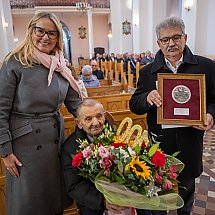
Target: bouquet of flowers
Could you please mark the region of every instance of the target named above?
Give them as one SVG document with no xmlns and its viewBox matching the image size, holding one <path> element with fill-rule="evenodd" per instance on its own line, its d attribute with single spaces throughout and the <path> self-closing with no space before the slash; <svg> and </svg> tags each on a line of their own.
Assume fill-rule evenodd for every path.
<svg viewBox="0 0 215 215">
<path fill-rule="evenodd" d="M 170 156 L 163 153 L 159 147 L 159 143 L 154 135 L 150 138 L 146 130 L 142 131 L 142 127 L 138 125 L 132 126 L 132 120 L 126 116 L 116 131 L 109 126 L 105 124 L 103 132 L 100 136 L 96 138 L 90 143 L 86 140 L 76 140 L 80 143 L 80 148 L 76 155 L 72 158 L 72 165 L 80 169 L 80 175 L 88 178 L 94 181 L 96 188 L 103 193 L 105 198 L 111 203 L 126 206 L 143 209 L 158 210 L 171 210 L 179 208 L 183 206 L 183 201 L 177 193 L 177 178 L 178 174 L 184 167 L 182 162 L 176 158 L 178 152 Z"/>
</svg>

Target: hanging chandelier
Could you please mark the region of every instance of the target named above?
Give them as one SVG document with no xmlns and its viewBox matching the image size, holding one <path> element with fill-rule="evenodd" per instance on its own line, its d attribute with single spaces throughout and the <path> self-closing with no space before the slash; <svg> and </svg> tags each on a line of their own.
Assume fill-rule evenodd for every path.
<svg viewBox="0 0 215 215">
<path fill-rule="evenodd" d="M 76 3 L 76 8 L 82 12 L 85 12 L 90 8 L 90 4 L 82 0 L 82 1 Z"/>
</svg>

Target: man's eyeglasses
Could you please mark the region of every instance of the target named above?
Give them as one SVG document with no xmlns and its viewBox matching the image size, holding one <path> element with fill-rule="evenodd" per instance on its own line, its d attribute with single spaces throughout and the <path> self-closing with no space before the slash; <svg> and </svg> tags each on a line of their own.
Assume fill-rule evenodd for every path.
<svg viewBox="0 0 215 215">
<path fill-rule="evenodd" d="M 42 28 L 38 27 L 35 26 L 34 28 L 34 32 L 36 36 L 41 37 L 42 37 L 46 34 L 47 34 L 49 39 L 54 39 L 58 38 L 58 31 L 46 31 Z"/>
<path fill-rule="evenodd" d="M 175 42 L 179 42 L 181 39 L 181 37 L 185 34 L 177 34 L 179 35 L 175 35 L 171 37 L 166 37 L 159 39 L 160 42 L 164 45 L 170 44 L 169 43 L 171 39 Z"/>
<path fill-rule="evenodd" d="M 98 65 L 91 65 L 92 67 L 96 67 Z"/>
</svg>

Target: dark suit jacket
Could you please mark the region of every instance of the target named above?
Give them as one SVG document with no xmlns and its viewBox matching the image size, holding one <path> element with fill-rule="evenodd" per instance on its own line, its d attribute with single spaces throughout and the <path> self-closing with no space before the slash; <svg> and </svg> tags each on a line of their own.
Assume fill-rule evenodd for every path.
<svg viewBox="0 0 215 215">
<path fill-rule="evenodd" d="M 99 80 L 104 79 L 104 76 L 102 71 L 100 70 L 96 70 L 91 73 L 96 76 L 98 79 Z"/>
<path fill-rule="evenodd" d="M 154 106 L 149 106 L 146 99 L 150 91 L 156 89 L 157 73 L 173 73 L 167 67 L 165 61 L 163 53 L 159 50 L 155 58 L 154 62 L 144 67 L 140 71 L 140 76 L 138 81 L 137 88 L 130 101 L 130 108 L 132 112 L 139 115 L 147 113 L 147 120 L 149 132 L 152 132 L 158 135 L 161 135 L 160 142 L 161 140 L 161 146 L 166 153 L 172 153 L 175 151 L 180 151 L 179 157 L 185 164 L 185 168 L 183 172 L 186 176 L 188 174 L 193 177 L 197 177 L 201 174 L 202 170 L 202 162 L 203 140 L 203 136 L 204 132 L 191 127 L 179 128 L 163 129 L 162 131 L 161 125 L 157 124 L 157 108 Z M 179 67 L 177 72 L 180 73 L 202 74 L 202 73 L 206 75 L 206 103 L 207 113 L 213 114 L 212 115 L 215 120 L 215 63 L 211 60 L 201 56 L 193 55 L 188 47 L 186 45 L 183 55 L 183 63 Z"/>
<path fill-rule="evenodd" d="M 78 207 L 83 209 L 81 210 L 85 211 L 82 213 L 86 215 L 92 214 L 90 215 L 98 215 L 103 213 L 105 209 L 104 204 L 104 199 L 103 194 L 98 191 L 95 186 L 93 182 L 89 179 L 83 177 L 79 175 L 80 173 L 81 172 L 77 168 L 72 166 L 72 158 L 71 156 L 76 154 L 76 152 L 79 148 L 79 144 L 75 141 L 78 139 L 88 139 L 86 134 L 82 129 L 76 128 L 75 132 L 68 137 L 64 144 L 61 152 L 62 164 L 64 175 L 65 182 L 66 186 L 66 189 L 70 197 L 74 199 L 77 203 Z"/>
</svg>

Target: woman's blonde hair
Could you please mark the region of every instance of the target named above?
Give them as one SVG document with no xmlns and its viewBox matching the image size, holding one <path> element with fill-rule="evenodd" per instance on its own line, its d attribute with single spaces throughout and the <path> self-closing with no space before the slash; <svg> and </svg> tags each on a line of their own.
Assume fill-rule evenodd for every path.
<svg viewBox="0 0 215 215">
<path fill-rule="evenodd" d="M 14 50 L 6 57 L 6 60 L 10 59 L 11 56 L 15 55 L 16 58 L 20 61 L 22 65 L 29 67 L 31 67 L 33 63 L 33 56 L 32 58 L 33 52 L 33 48 L 34 46 L 32 40 L 32 33 L 38 21 L 43 18 L 47 18 L 53 21 L 58 31 L 58 37 L 56 45 L 54 49 L 56 49 L 62 51 L 63 51 L 63 36 L 61 24 L 57 17 L 52 13 L 48 12 L 40 12 L 34 15 L 34 16 L 29 23 L 27 29 L 26 36 L 23 42 Z"/>
</svg>

